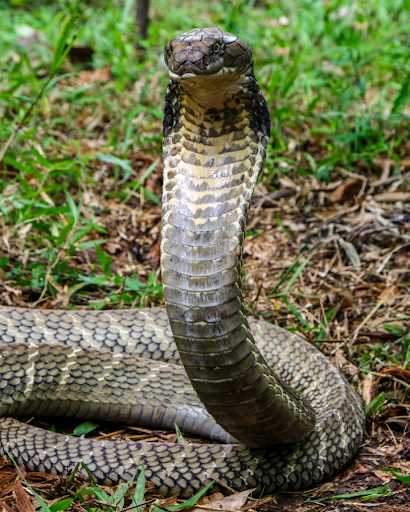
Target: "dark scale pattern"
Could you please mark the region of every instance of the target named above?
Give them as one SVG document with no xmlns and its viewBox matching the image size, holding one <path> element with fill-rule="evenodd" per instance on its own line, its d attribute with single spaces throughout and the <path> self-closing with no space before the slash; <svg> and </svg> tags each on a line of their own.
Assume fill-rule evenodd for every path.
<svg viewBox="0 0 410 512">
<path fill-rule="evenodd" d="M 246 95 L 245 93 L 247 107 L 251 115 L 251 127 L 255 133 L 263 133 L 267 140 L 270 136 L 270 117 L 266 101 L 261 92 L 254 76 L 253 73 L 249 76 L 249 80 L 246 87 Z"/>
<path fill-rule="evenodd" d="M 78 440 L 32 427 L 7 417 L 0 420 L 0 445 L 2 454 L 9 453 L 19 462 L 30 468 L 56 473 L 67 473 L 80 460 L 88 462 L 98 480 L 113 483 L 134 475 L 141 460 L 145 460 L 147 476 L 166 494 L 177 492 L 188 496 L 211 478 L 237 489 L 255 486 L 268 492 L 278 488 L 300 488 L 329 477 L 345 465 L 360 445 L 364 419 L 360 401 L 337 370 L 313 347 L 301 338 L 265 322 L 250 319 L 250 326 L 257 345 L 272 368 L 314 406 L 317 415 L 315 431 L 301 444 L 269 450 L 250 452 L 240 445 L 200 445 L 209 461 L 205 467 L 198 457 L 195 445 L 178 447 L 178 458 L 174 456 L 168 445 L 107 442 L 101 447 L 98 441 L 81 440 L 82 448 L 77 446 Z M 12 317 L 14 321 L 25 316 L 31 321 L 32 331 L 25 334 L 26 345 L 6 344 L 0 351 L 0 407 L 3 414 L 30 414 L 35 413 L 60 414 L 69 411 L 70 416 L 84 416 L 92 401 L 99 403 L 99 414 L 88 413 L 93 417 L 161 426 L 161 417 L 169 418 L 167 427 L 172 429 L 175 421 L 186 431 L 225 441 L 230 439 L 210 418 L 192 394 L 182 368 L 176 365 L 167 366 L 158 362 L 140 359 L 130 355 L 121 362 L 100 387 L 83 389 L 74 378 L 71 382 L 77 410 L 66 400 L 61 401 L 61 396 L 69 396 L 70 384 L 61 391 L 58 384 L 66 373 L 69 352 L 77 353 L 70 375 L 84 371 L 91 376 L 113 359 L 106 345 L 101 343 L 98 350 L 90 354 L 83 339 L 57 344 L 51 337 L 43 347 L 33 342 L 47 312 L 4 308 L 0 310 L 0 326 Z M 146 324 L 161 326 L 150 340 L 154 350 L 146 353 L 147 357 L 158 351 L 166 358 L 172 354 L 171 360 L 177 360 L 165 311 L 154 309 L 146 311 L 98 312 L 106 318 L 107 333 L 121 328 L 126 336 L 127 329 L 140 322 L 142 330 Z M 30 358 L 36 382 L 30 398 L 24 393 Z M 41 385 L 47 366 L 60 369 L 60 374 L 54 376 L 54 384 Z M 82 321 L 84 312 L 54 312 L 75 324 Z M 118 388 L 123 388 L 121 399 L 131 403 L 129 417 L 124 418 L 124 405 L 118 406 Z M 139 375 L 152 375 L 152 380 L 139 391 L 134 387 Z M 11 331 L 16 339 L 21 339 L 19 325 L 15 323 Z M 178 411 L 161 411 L 165 403 L 174 405 Z M 134 353 L 139 353 L 141 346 L 133 345 Z M 152 406 L 156 401 L 158 406 L 154 413 Z M 22 379 L 20 387 L 15 383 L 18 378 Z M 10 409 L 10 397 L 15 405 Z"/>
<path fill-rule="evenodd" d="M 164 223 L 162 242 L 162 274 L 172 331 L 180 350 L 183 362 L 194 388 L 216 421 L 236 438 L 251 446 L 264 446 L 282 441 L 287 442 L 300 440 L 312 430 L 314 422 L 313 411 L 271 371 L 256 347 L 243 315 L 239 281 L 241 246 L 248 207 L 255 184 L 263 165 L 269 129 L 269 117 L 265 102 L 250 67 L 231 92 L 225 78 L 226 95 L 222 92 L 217 99 L 202 86 L 181 80 L 173 98 L 169 94 L 167 98 L 171 105 L 178 104 L 179 127 L 174 129 L 169 137 L 165 131 L 163 215 Z M 191 42 L 194 54 L 205 52 L 195 34 Z M 199 134 L 202 138 L 194 143 L 190 141 L 191 134 Z M 229 308 L 225 308 L 227 290 L 232 299 Z M 211 304 L 206 304 L 205 294 L 213 295 Z M 195 305 L 195 319 L 190 313 Z"/>
<path fill-rule="evenodd" d="M 190 495 L 211 479 L 237 490 L 254 487 L 259 491 L 302 488 L 330 477 L 350 460 L 362 441 L 364 417 L 360 400 L 342 376 L 319 351 L 300 338 L 268 323 L 244 318 L 240 278 L 243 232 L 251 196 L 264 160 L 269 128 L 269 113 L 253 74 L 251 49 L 234 36 L 215 29 L 197 29 L 174 40 L 166 48 L 166 59 L 172 78 L 167 93 L 164 120 L 164 170 L 162 266 L 168 312 L 159 309 L 112 311 L 43 311 L 0 307 L 0 430 L 0 451 L 30 469 L 65 475 L 82 461 L 100 482 L 112 483 L 133 478 L 143 463 L 147 478 L 164 494 Z M 184 444 L 117 442 L 72 438 L 23 424 L 7 415 L 34 414 L 87 417 L 173 429 L 176 423 L 186 432 L 217 440 L 221 444 Z M 180 358 L 201 400 L 232 435 L 222 429 L 203 407 L 180 365 Z M 252 450 L 234 440 L 233 435 L 254 445 L 270 445 Z M 282 439 L 300 439 L 297 443 L 271 446 Z M 171 329 L 179 346 L 180 356 L 174 344 Z"/>
<path fill-rule="evenodd" d="M 165 101 L 164 115 L 163 122 L 163 131 L 164 137 L 166 137 L 174 132 L 174 130 L 178 128 L 179 94 L 179 87 L 178 83 L 174 81 L 170 81 L 167 90 Z M 171 141 L 175 143 L 175 139 Z"/>
</svg>

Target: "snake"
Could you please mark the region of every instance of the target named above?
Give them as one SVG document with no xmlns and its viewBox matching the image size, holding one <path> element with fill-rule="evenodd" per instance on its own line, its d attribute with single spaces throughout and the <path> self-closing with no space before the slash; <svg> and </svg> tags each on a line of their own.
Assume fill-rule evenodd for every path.
<svg viewBox="0 0 410 512">
<path fill-rule="evenodd" d="M 233 492 L 253 488 L 257 494 L 306 488 L 331 477 L 349 462 L 362 443 L 365 421 L 361 400 L 344 376 L 316 347 L 301 336 L 262 320 L 247 316 L 242 288 L 243 276 L 242 259 L 246 222 L 252 197 L 265 160 L 270 128 L 268 106 L 255 78 L 251 47 L 233 34 L 211 27 L 191 30 L 174 38 L 165 47 L 164 58 L 169 77 L 163 120 L 163 183 L 161 245 L 161 270 L 166 308 L 141 308 L 118 310 L 53 310 L 7 306 L 0 309 L 0 453 L 27 469 L 65 476 L 77 469 L 108 485 L 137 478 L 144 467 L 145 477 L 161 495 L 191 496 L 212 481 Z M 16 418 L 33 416 L 83 418 L 161 429 L 180 429 L 184 435 L 158 441 L 80 437 L 49 431 Z"/>
</svg>

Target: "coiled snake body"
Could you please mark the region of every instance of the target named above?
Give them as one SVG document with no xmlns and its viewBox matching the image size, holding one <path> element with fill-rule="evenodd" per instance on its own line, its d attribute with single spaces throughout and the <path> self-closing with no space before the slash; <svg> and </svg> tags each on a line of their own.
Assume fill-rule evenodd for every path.
<svg viewBox="0 0 410 512">
<path fill-rule="evenodd" d="M 176 38 L 166 46 L 165 57 L 171 78 L 166 98 L 164 122 L 164 177 L 161 264 L 167 310 L 57 311 L 0 308 L 0 451 L 28 468 L 66 475 L 81 460 L 99 481 L 112 483 L 134 477 L 142 463 L 147 477 L 164 494 L 177 493 L 187 497 L 211 479 L 233 489 L 254 487 L 263 492 L 308 486 L 337 472 L 353 455 L 362 440 L 364 419 L 360 400 L 336 368 L 320 352 L 299 337 L 263 321 L 245 318 L 240 282 L 240 269 L 243 235 L 249 203 L 264 160 L 269 130 L 269 117 L 264 99 L 253 76 L 251 50 L 236 37 L 215 28 L 197 29 Z M 209 437 L 218 444 L 108 441 L 72 437 L 46 431 L 15 420 L 12 416 L 33 414 L 96 418 L 173 429 L 176 423 L 184 432 Z"/>
</svg>

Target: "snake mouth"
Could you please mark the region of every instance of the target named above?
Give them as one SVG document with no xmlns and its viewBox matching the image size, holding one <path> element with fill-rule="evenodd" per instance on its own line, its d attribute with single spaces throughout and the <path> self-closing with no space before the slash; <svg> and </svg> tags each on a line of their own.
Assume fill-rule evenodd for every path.
<svg viewBox="0 0 410 512">
<path fill-rule="evenodd" d="M 232 77 L 239 76 L 238 69 L 234 67 L 230 68 L 226 67 L 223 67 L 215 72 L 209 73 L 199 73 L 192 71 L 187 71 L 180 74 L 169 70 L 169 75 L 170 79 L 178 81 L 193 79 L 211 79 L 215 77 L 219 77 L 223 76 L 232 75 Z"/>
</svg>

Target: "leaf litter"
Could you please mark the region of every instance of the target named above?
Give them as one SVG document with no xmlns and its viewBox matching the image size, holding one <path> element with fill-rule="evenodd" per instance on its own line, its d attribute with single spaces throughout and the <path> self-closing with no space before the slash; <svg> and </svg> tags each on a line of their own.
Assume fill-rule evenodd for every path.
<svg viewBox="0 0 410 512">
<path fill-rule="evenodd" d="M 198 504 L 196 510 L 231 510 L 302 511 L 331 510 L 368 510 L 356 494 L 349 498 L 348 494 L 367 489 L 383 510 L 398 511 L 408 503 L 409 495 L 408 486 L 384 472 L 384 467 L 396 467 L 404 475 L 410 473 L 409 410 L 409 367 L 404 358 L 402 340 L 409 337 L 410 306 L 408 294 L 410 253 L 407 249 L 410 223 L 410 212 L 401 204 L 377 201 L 373 195 L 375 177 L 369 177 L 361 196 L 350 196 L 339 202 L 327 200 L 315 179 L 306 187 L 307 178 L 292 177 L 292 186 L 289 178 L 271 194 L 261 183 L 254 198 L 256 209 L 251 216 L 244 254 L 245 264 L 245 294 L 250 312 L 289 329 L 301 332 L 329 356 L 348 376 L 361 393 L 366 405 L 383 393 L 382 407 L 369 417 L 368 434 L 359 455 L 348 468 L 333 480 L 304 493 L 291 493 L 242 503 L 243 494 L 234 493 L 232 498 L 212 497 Z M 103 198 L 90 191 L 89 200 L 97 203 L 101 212 L 99 222 L 110 235 L 105 241 L 105 249 L 112 258 L 116 273 L 136 273 L 147 276 L 158 268 L 158 250 L 160 210 L 138 194 L 132 207 L 112 198 L 107 205 Z M 7 504 L 27 500 L 18 481 L 18 473 L 7 463 L 0 472 L 0 491 Z M 26 473 L 25 481 L 49 500 L 66 485 L 64 479 L 35 473 Z M 337 241 L 340 235 L 355 247 L 361 265 L 355 265 Z M 11 302 L 29 305 L 30 298 L 3 287 L 3 298 L 9 294 Z M 161 170 L 159 166 L 151 175 L 150 185 L 154 194 L 160 194 Z M 97 430 L 110 438 L 120 435 L 134 438 L 131 427 L 110 435 L 110 426 Z M 137 439 L 156 439 L 156 432 L 137 429 Z M 84 267 L 91 265 L 95 254 L 86 250 L 79 264 Z M 100 169 L 102 186 L 111 186 L 111 171 Z M 152 158 L 136 155 L 144 170 L 152 163 Z M 381 485 L 389 487 L 377 491 L 373 496 L 370 490 Z M 13 251 L 16 240 L 9 239 L 9 250 Z M 332 494 L 345 496 L 339 499 L 331 499 Z M 290 187 L 295 192 L 291 195 L 286 192 Z M 158 439 L 163 439 L 165 434 L 159 433 Z M 68 495 L 76 493 L 68 488 Z"/>
</svg>

